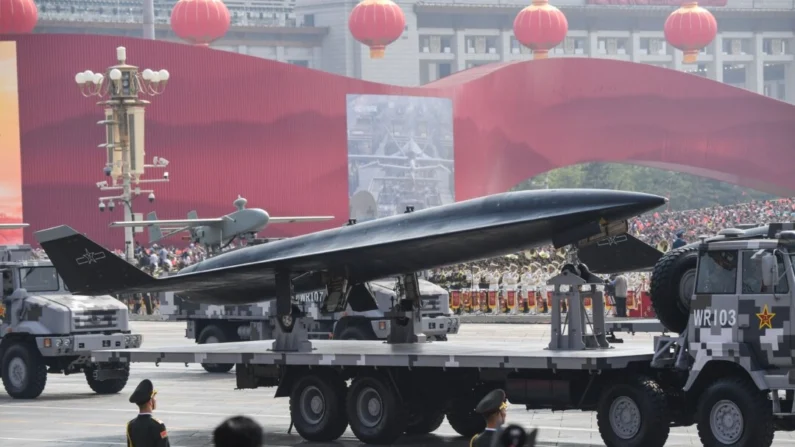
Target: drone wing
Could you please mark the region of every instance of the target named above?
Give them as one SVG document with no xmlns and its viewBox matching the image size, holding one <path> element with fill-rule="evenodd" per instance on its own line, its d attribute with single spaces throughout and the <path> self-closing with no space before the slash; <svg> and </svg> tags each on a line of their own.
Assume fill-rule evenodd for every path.
<svg viewBox="0 0 795 447">
<path fill-rule="evenodd" d="M 217 226 L 227 220 L 231 220 L 227 217 L 223 217 L 219 218 L 191 219 L 161 220 L 127 221 L 114 222 L 109 225 L 112 227 L 145 227 L 156 226 L 185 229 L 186 228 L 200 226 Z"/>
<path fill-rule="evenodd" d="M 302 216 L 300 217 L 270 217 L 267 223 L 288 223 L 309 222 L 313 222 L 326 221 L 334 219 L 334 216 Z"/>
<path fill-rule="evenodd" d="M 29 224 L 23 223 L 2 223 L 4 224 L 0 224 L 0 230 L 9 230 L 20 229 L 25 228 L 29 226 Z"/>
</svg>

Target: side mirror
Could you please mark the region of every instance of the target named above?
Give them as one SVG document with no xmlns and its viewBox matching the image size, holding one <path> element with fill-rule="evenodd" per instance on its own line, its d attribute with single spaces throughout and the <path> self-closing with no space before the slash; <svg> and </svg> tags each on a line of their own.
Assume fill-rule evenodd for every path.
<svg viewBox="0 0 795 447">
<path fill-rule="evenodd" d="M 761 271 L 762 279 L 762 284 L 766 287 L 772 287 L 776 285 L 780 276 L 778 269 L 778 264 L 774 255 L 763 250 L 761 250 L 752 256 L 752 262 L 758 265 Z"/>
</svg>

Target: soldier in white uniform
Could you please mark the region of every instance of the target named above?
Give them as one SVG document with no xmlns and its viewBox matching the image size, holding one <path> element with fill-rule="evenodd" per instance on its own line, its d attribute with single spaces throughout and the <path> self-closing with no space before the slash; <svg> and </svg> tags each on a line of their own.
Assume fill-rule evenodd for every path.
<svg viewBox="0 0 795 447">
<path fill-rule="evenodd" d="M 497 266 L 495 263 L 491 263 L 485 278 L 489 285 L 488 290 L 490 295 L 486 297 L 488 301 L 492 291 L 499 295 L 500 280 L 501 276 L 497 270 Z M 491 313 L 499 313 L 499 299 L 495 303 L 494 308 L 491 308 Z M 489 300 L 489 307 L 491 307 L 491 303 Z"/>
<path fill-rule="evenodd" d="M 535 314 L 536 306 L 530 307 L 530 298 L 536 291 L 534 285 L 535 280 L 534 275 L 532 271 L 530 266 L 527 266 L 525 272 L 521 276 L 521 282 L 523 294 L 524 299 L 528 302 L 529 311 L 531 314 Z"/>
<path fill-rule="evenodd" d="M 508 292 L 513 292 L 515 300 L 513 304 L 513 307 L 508 310 L 512 314 L 516 314 L 518 305 L 517 285 L 519 278 L 517 270 L 518 267 L 514 264 L 511 264 L 508 270 L 505 271 L 502 276 L 502 280 L 504 288 L 504 296 L 507 303 Z M 511 305 L 508 302 L 507 305 Z"/>
</svg>

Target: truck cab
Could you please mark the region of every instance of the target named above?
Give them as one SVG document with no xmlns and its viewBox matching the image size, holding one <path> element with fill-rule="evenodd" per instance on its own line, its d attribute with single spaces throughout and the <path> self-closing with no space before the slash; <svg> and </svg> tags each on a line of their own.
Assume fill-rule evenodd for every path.
<svg viewBox="0 0 795 447">
<path fill-rule="evenodd" d="M 795 358 L 792 354 L 793 316 L 793 292 L 795 288 L 795 230 L 793 223 L 772 223 L 765 226 L 725 229 L 717 236 L 668 252 L 659 262 L 652 276 L 651 298 L 656 308 L 675 310 L 669 313 L 668 323 L 678 325 L 678 313 L 688 314 L 686 326 L 677 337 L 655 336 L 654 368 L 672 367 L 679 376 L 684 398 L 680 406 L 684 419 L 696 422 L 703 445 L 716 446 L 740 445 L 770 446 L 776 430 L 795 431 Z M 691 299 L 685 303 L 681 297 L 688 292 Z"/>
<path fill-rule="evenodd" d="M 142 336 L 130 334 L 127 306 L 110 296 L 82 296 L 72 295 L 50 261 L 35 259 L 30 245 L 0 247 L 0 273 L 2 277 L 2 289 L 0 293 L 0 373 L 6 391 L 14 398 L 35 398 L 44 391 L 47 373 L 85 373 L 88 384 L 96 392 L 102 394 L 118 393 L 126 384 L 130 370 L 94 364 L 91 359 L 91 350 L 140 347 L 142 343 Z"/>
<path fill-rule="evenodd" d="M 700 371 L 710 363 L 718 361 L 737 362 L 747 370 L 759 389 L 768 389 L 770 380 L 777 381 L 776 377 L 787 374 L 795 366 L 791 350 L 791 326 L 793 307 L 792 292 L 795 281 L 793 274 L 793 260 L 795 244 L 795 232 L 790 231 L 779 234 L 777 239 L 733 240 L 729 239 L 701 244 L 698 253 L 698 267 L 693 296 L 690 305 L 690 318 L 687 335 L 689 351 L 694 358 L 693 369 Z M 690 389 L 699 375 L 691 374 L 684 390 Z"/>
</svg>

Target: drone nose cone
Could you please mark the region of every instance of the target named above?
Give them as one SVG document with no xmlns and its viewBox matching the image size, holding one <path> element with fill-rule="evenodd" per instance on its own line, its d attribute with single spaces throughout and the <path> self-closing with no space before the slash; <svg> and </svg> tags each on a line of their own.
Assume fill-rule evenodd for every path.
<svg viewBox="0 0 795 447">
<path fill-rule="evenodd" d="M 627 219 L 653 210 L 666 204 L 669 201 L 664 197 L 652 194 L 635 192 L 619 191 L 605 191 L 603 197 L 603 204 L 614 219 Z"/>
</svg>

